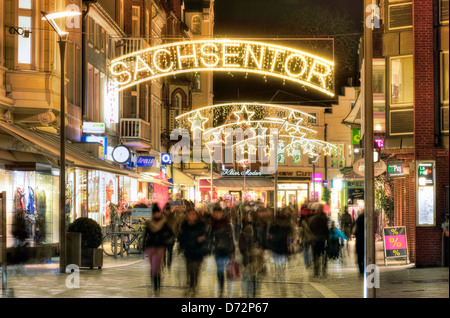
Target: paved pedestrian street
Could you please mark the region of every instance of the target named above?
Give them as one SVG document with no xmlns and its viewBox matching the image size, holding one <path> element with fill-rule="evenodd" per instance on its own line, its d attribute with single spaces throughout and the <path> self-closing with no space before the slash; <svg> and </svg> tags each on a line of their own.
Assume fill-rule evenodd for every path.
<svg viewBox="0 0 450 318">
<path fill-rule="evenodd" d="M 198 291 L 195 295 L 188 293 L 183 257 L 175 248 L 173 262 L 171 268 L 164 267 L 162 279 L 162 287 L 159 294 L 155 294 L 152 288 L 149 275 L 150 269 L 148 261 L 139 255 L 133 254 L 115 259 L 104 255 L 104 265 L 102 269 L 80 269 L 78 287 L 72 274 L 59 274 L 58 263 L 40 265 L 10 266 L 8 270 L 8 297 L 23 298 L 218 298 L 218 291 L 215 262 L 212 256 L 206 258 L 203 264 Z M 302 254 L 295 254 L 288 259 L 286 271 L 284 277 L 279 274 L 272 260 L 270 251 L 266 251 L 267 274 L 261 278 L 256 298 L 364 298 L 364 279 L 359 275 L 355 261 L 354 245 L 350 244 L 349 250 L 345 252 L 343 263 L 333 260 L 329 261 L 326 275 L 314 279 L 312 269 L 304 266 Z M 376 289 L 376 298 L 449 298 L 448 268 L 416 268 L 412 265 L 399 263 L 387 266 L 379 264 L 380 287 Z M 245 292 L 242 278 L 235 281 L 227 281 L 224 298 L 248 298 Z M 239 253 L 236 259 L 240 260 Z"/>
</svg>

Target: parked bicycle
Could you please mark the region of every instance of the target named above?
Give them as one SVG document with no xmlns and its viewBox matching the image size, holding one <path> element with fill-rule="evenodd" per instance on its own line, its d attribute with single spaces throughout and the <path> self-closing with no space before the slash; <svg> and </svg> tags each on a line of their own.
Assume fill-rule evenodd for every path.
<svg viewBox="0 0 450 318">
<path fill-rule="evenodd" d="M 144 228 L 142 225 L 143 221 L 139 219 L 139 227 L 137 230 L 125 222 L 122 221 L 118 226 L 117 224 L 118 231 L 114 232 L 107 233 L 103 238 L 102 243 L 102 247 L 105 254 L 109 256 L 119 255 L 123 255 L 123 253 L 129 253 L 131 249 L 136 249 L 139 253 L 143 253 Z M 125 234 L 122 232 L 126 232 Z"/>
</svg>

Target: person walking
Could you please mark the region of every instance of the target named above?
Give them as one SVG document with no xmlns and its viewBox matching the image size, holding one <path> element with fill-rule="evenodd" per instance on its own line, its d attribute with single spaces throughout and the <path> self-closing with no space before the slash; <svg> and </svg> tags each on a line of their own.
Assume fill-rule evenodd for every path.
<svg viewBox="0 0 450 318">
<path fill-rule="evenodd" d="M 304 264 L 308 269 L 311 265 L 312 261 L 312 253 L 311 249 L 312 235 L 311 231 L 309 227 L 309 219 L 313 212 L 307 207 L 307 201 L 301 207 L 300 223 L 301 233 L 301 241 L 303 253 Z"/>
<path fill-rule="evenodd" d="M 168 245 L 172 244 L 175 235 L 164 217 L 163 213 L 157 203 L 154 203 L 152 207 L 152 217 L 150 221 L 146 222 L 146 225 L 144 233 L 144 248 L 146 251 L 149 259 L 151 271 L 150 273 L 155 293 L 159 293 L 161 285 L 161 275 L 165 252 Z"/>
<path fill-rule="evenodd" d="M 276 214 L 274 220 L 270 224 L 268 230 L 268 248 L 272 251 L 273 255 L 274 262 L 276 267 L 277 273 L 278 278 L 283 282 L 285 278 L 286 265 L 287 257 L 289 254 L 289 244 L 294 234 L 294 230 L 292 222 L 292 219 L 289 207 L 284 207 L 280 212 Z"/>
<path fill-rule="evenodd" d="M 238 242 L 239 250 L 242 256 L 243 273 L 242 278 L 242 286 L 245 297 L 256 297 L 259 286 L 259 278 L 266 273 L 266 269 L 264 257 L 264 252 L 258 244 L 252 222 L 252 216 L 249 214 L 242 219 L 242 228 L 240 233 Z"/>
<path fill-rule="evenodd" d="M 176 215 L 170 204 L 171 203 L 166 203 L 163 209 L 163 215 L 172 231 L 174 233 L 175 239 L 177 236 L 177 232 Z M 164 263 L 164 264 L 170 272 L 173 256 L 173 249 L 175 244 L 175 240 L 174 240 L 169 244 L 168 244 L 165 252 Z"/>
<path fill-rule="evenodd" d="M 340 220 L 340 224 L 342 231 L 347 238 L 346 243 L 347 249 L 348 251 L 348 242 L 351 238 L 353 225 L 353 221 L 351 216 L 348 211 L 348 206 L 346 206 L 344 212 L 341 217 Z"/>
<path fill-rule="evenodd" d="M 235 255 L 235 248 L 232 227 L 228 216 L 219 205 L 213 205 L 213 217 L 210 230 L 210 238 L 212 243 L 214 256 L 217 268 L 217 276 L 219 284 L 219 296 L 222 297 L 223 295 L 225 280 L 225 273 L 226 267 L 230 261 L 234 261 Z"/>
<path fill-rule="evenodd" d="M 196 295 L 199 278 L 200 269 L 205 255 L 203 245 L 206 244 L 206 224 L 199 219 L 198 212 L 193 208 L 188 208 L 186 212 L 186 217 L 180 227 L 180 231 L 178 237 L 179 246 L 184 255 L 185 259 L 188 286 L 189 288 L 188 292 L 193 296 Z"/>
<path fill-rule="evenodd" d="M 361 209 L 355 222 L 354 232 L 355 238 L 355 246 L 357 257 L 357 262 L 359 270 L 360 275 L 364 275 L 364 261 L 365 255 L 364 257 L 365 241 L 365 236 L 364 213 L 364 209 Z"/>
<path fill-rule="evenodd" d="M 312 238 L 311 242 L 313 258 L 314 270 L 314 276 L 317 277 L 319 276 L 320 268 L 322 269 L 322 275 L 326 275 L 327 260 L 326 259 L 325 250 L 326 242 L 329 236 L 328 222 L 328 218 L 323 210 L 323 205 L 319 204 L 316 209 L 313 215 L 309 221 L 309 228 L 312 234 Z"/>
</svg>

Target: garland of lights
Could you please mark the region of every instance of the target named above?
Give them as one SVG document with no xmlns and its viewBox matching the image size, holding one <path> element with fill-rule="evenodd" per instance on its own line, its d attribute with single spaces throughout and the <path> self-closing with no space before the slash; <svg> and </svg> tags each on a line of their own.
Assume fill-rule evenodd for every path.
<svg viewBox="0 0 450 318">
<path fill-rule="evenodd" d="M 210 152 L 214 152 L 214 148 L 224 145 L 232 145 L 232 149 L 242 154 L 248 153 L 250 155 L 256 154 L 258 147 L 262 147 L 265 156 L 269 156 L 274 149 L 273 136 L 266 132 L 272 129 L 276 132 L 278 140 L 278 151 L 284 151 L 288 156 L 292 156 L 295 150 L 301 150 L 304 154 L 313 155 L 321 154 L 329 155 L 338 148 L 334 145 L 316 138 L 317 133 L 307 121 L 315 122 L 314 116 L 292 108 L 272 104 L 250 103 L 230 103 L 204 107 L 183 114 L 175 118 L 177 127 L 192 131 L 199 130 L 202 134 L 202 143 L 208 148 Z M 233 144 L 234 137 L 242 139 Z"/>
<path fill-rule="evenodd" d="M 118 85 L 119 91 L 133 86 L 140 83 L 164 76 L 172 76 L 189 72 L 212 71 L 252 73 L 279 78 L 312 88 L 330 96 L 334 96 L 334 62 L 306 52 L 287 47 L 257 42 L 238 40 L 212 39 L 206 40 L 189 41 L 173 43 L 151 47 L 122 56 L 111 61 L 110 70 L 110 75 Z"/>
</svg>

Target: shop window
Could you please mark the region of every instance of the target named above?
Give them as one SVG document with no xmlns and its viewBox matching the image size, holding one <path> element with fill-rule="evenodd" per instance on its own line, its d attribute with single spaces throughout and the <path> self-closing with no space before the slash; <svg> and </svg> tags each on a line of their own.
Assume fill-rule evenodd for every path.
<svg viewBox="0 0 450 318">
<path fill-rule="evenodd" d="M 198 34 L 201 33 L 201 20 L 199 16 L 197 15 L 193 17 L 192 18 L 191 29 L 194 34 Z"/>
<path fill-rule="evenodd" d="M 277 155 L 278 163 L 281 164 L 285 164 L 285 156 L 284 145 L 283 143 L 279 143 L 279 145 Z"/>
<path fill-rule="evenodd" d="M 298 149 L 294 149 L 296 150 L 293 150 L 292 154 L 292 158 L 293 164 L 299 164 L 301 161 L 301 151 Z"/>
<path fill-rule="evenodd" d="M 413 105 L 413 89 L 414 85 L 413 80 L 413 60 L 412 56 L 403 56 L 401 57 L 391 58 L 390 63 L 390 103 L 391 107 L 398 106 Z"/>
<path fill-rule="evenodd" d="M 310 113 L 308 114 L 314 117 L 309 117 L 308 115 L 307 122 L 308 124 L 313 125 L 317 125 L 317 114 L 315 113 Z"/>
</svg>

